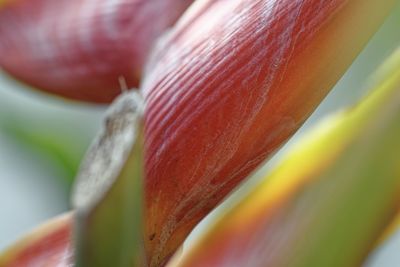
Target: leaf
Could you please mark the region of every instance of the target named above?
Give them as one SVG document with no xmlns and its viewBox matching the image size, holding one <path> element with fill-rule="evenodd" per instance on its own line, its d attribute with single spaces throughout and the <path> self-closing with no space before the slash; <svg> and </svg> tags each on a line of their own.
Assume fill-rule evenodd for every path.
<svg viewBox="0 0 400 267">
<path fill-rule="evenodd" d="M 18 79 L 41 90 L 69 98 L 92 102 L 109 103 L 121 92 L 118 82 L 118 76 L 124 76 L 130 88 L 138 86 L 143 66 L 155 40 L 169 27 L 173 24 L 184 10 L 190 5 L 193 0 L 127 0 L 105 1 L 81 0 L 10 0 L 0 8 L 0 66 L 9 73 Z"/>
<path fill-rule="evenodd" d="M 2 253 L 0 256 L 0 267 L 33 266 L 54 266 L 65 267 L 70 266 L 72 253 L 71 244 L 71 237 L 72 213 L 67 213 L 55 218 L 36 229 Z"/>
<path fill-rule="evenodd" d="M 285 266 L 296 267 L 316 266 L 333 267 L 360 266 L 383 232 L 399 211 L 400 195 L 400 163 L 398 154 L 400 144 L 400 69 L 396 68 L 379 84 L 378 88 L 359 105 L 328 119 L 302 140 L 261 184 L 228 212 L 200 238 L 181 260 L 176 256 L 169 266 L 191 267 L 200 266 L 253 266 Z"/>
<path fill-rule="evenodd" d="M 385 244 L 385 242 L 386 242 L 392 238 L 392 236 L 400 230 L 400 211 L 397 215 L 397 216 L 386 229 L 378 240 L 377 245 L 378 246 Z"/>
<path fill-rule="evenodd" d="M 384 20 L 397 1 L 366 0 L 332 0 L 328 1 L 312 0 L 238 0 L 200 1 L 195 2 L 158 45 L 151 57 L 141 86 L 147 101 L 145 134 L 146 138 L 146 210 L 146 233 L 145 242 L 152 266 L 160 265 L 173 254 L 196 224 L 203 218 L 241 182 L 265 160 L 273 154 L 303 123 L 339 79 Z"/>
<path fill-rule="evenodd" d="M 63 176 L 61 175 L 69 187 L 71 185 L 75 176 L 86 145 L 85 138 L 73 137 L 67 135 L 58 128 L 53 128 L 49 125 L 44 128 L 40 126 L 33 125 L 29 122 L 15 118 L 10 117 L 0 123 L 0 129 L 11 139 L 25 148 L 33 151 L 37 154 L 44 156 L 54 164 L 60 167 L 63 171 Z"/>
<path fill-rule="evenodd" d="M 73 205 L 76 211 L 75 222 L 75 260 L 76 266 L 142 266 L 144 262 L 142 234 L 142 179 L 143 175 L 142 164 L 142 133 L 141 118 L 143 110 L 141 99 L 135 91 L 121 95 L 112 105 L 105 120 L 105 127 L 88 151 L 77 178 L 73 195 Z"/>
<path fill-rule="evenodd" d="M 81 167 L 74 190 L 73 203 L 75 209 L 74 216 L 74 242 L 71 242 L 72 215 L 69 214 L 49 222 L 20 241 L 0 256 L 0 266 L 70 266 L 74 260 L 77 266 L 145 266 L 142 236 L 142 133 L 141 119 L 143 110 L 143 103 L 135 91 L 121 95 L 109 109 L 105 122 L 105 128 L 99 135 L 89 150 Z"/>
<path fill-rule="evenodd" d="M 384 83 L 387 77 L 399 70 L 400 70 L 400 49 L 399 47 L 388 59 L 378 70 L 373 76 L 374 84 L 379 85 L 379 83 Z M 386 229 L 378 240 L 376 246 L 379 246 L 385 243 L 389 239 L 390 239 L 392 235 L 400 229 L 400 206 L 397 216 Z"/>
</svg>

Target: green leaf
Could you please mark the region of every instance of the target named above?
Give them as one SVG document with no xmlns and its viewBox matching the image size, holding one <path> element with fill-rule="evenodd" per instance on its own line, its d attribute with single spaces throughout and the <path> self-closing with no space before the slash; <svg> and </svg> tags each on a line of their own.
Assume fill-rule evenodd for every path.
<svg viewBox="0 0 400 267">
<path fill-rule="evenodd" d="M 392 222 L 386 229 L 383 233 L 381 237 L 378 241 L 376 245 L 377 247 L 384 244 L 390 240 L 394 234 L 395 234 L 400 231 L 400 209 L 399 207 L 399 212 L 397 215 L 397 216 Z"/>
<path fill-rule="evenodd" d="M 30 151 L 49 160 L 53 166 L 59 167 L 62 171 L 62 178 L 64 178 L 68 185 L 71 185 L 79 167 L 79 163 L 84 153 L 84 150 L 87 145 L 84 140 L 64 134 L 58 129 L 53 129 L 50 127 L 43 128 L 37 127 L 20 119 L 14 118 L 9 118 L 0 122 L 0 128 L 9 138 Z"/>
</svg>

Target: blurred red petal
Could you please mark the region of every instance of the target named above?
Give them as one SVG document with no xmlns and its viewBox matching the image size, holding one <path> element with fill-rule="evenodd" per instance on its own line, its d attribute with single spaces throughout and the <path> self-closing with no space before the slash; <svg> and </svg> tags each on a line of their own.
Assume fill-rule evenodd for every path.
<svg viewBox="0 0 400 267">
<path fill-rule="evenodd" d="M 25 267 L 30 266 L 53 267 L 71 266 L 72 260 L 71 236 L 72 214 L 68 213 L 50 221 L 36 229 L 17 243 L 0 255 L 0 266 L 5 267 Z"/>
<path fill-rule="evenodd" d="M 109 102 L 122 91 L 117 78 L 122 75 L 126 80 L 129 87 L 137 87 L 140 80 L 143 66 L 156 38 L 172 25 L 193 0 L 122 0 L 108 1 L 86 0 L 20 0 L 6 2 L 0 9 L 0 66 L 17 78 L 39 89 L 69 98 L 93 102 Z"/>
</svg>

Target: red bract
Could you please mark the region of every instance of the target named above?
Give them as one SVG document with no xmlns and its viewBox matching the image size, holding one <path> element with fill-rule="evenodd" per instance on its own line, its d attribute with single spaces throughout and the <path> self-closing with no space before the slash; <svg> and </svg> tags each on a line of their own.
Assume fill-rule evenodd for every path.
<svg viewBox="0 0 400 267">
<path fill-rule="evenodd" d="M 7 2 L 0 7 L 0 66 L 17 78 L 39 89 L 70 98 L 93 102 L 109 102 L 121 91 L 118 82 L 118 76 L 124 76 L 130 87 L 137 86 L 142 72 L 142 68 L 155 39 L 168 27 L 172 25 L 193 0 L 122 0 L 108 1 L 86 0 L 17 0 Z"/>
<path fill-rule="evenodd" d="M 296 131 L 345 71 L 383 20 L 395 1 L 361 0 L 280 0 L 222 0 L 216 1 L 197 1 L 181 19 L 169 36 L 165 38 L 148 66 L 142 87 L 147 100 L 146 121 L 146 228 L 145 241 L 152 266 L 157 266 L 171 255 L 197 223 L 229 193 L 239 183 Z"/>
<path fill-rule="evenodd" d="M 43 225 L 11 247 L 2 254 L 0 258 L 0 266 L 5 267 L 22 267 L 31 266 L 52 267 L 56 266 L 60 267 L 69 266 L 73 261 L 72 257 L 71 238 L 72 219 L 71 212 L 62 216 L 58 217 Z"/>
</svg>

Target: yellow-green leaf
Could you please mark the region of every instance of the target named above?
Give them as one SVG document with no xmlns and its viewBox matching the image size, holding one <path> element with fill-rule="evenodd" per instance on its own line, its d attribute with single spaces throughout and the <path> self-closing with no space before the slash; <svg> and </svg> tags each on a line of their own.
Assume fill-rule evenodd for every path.
<svg viewBox="0 0 400 267">
<path fill-rule="evenodd" d="M 400 231 L 400 211 L 397 216 L 387 228 L 383 233 L 380 239 L 378 240 L 377 245 L 378 246 L 385 243 L 387 241 L 392 237 L 392 235 L 399 231 Z"/>
</svg>

